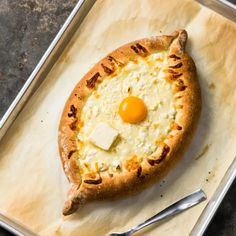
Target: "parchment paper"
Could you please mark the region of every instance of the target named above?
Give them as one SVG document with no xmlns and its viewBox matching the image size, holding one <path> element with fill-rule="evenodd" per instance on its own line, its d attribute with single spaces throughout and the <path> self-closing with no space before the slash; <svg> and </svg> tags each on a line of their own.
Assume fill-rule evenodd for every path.
<svg viewBox="0 0 236 236">
<path fill-rule="evenodd" d="M 201 187 L 210 199 L 227 169 L 231 163 L 236 153 L 236 81 L 235 77 L 236 73 L 235 61 L 236 57 L 236 25 L 217 14 L 193 1 L 187 0 L 129 0 L 123 1 L 101 0 L 96 3 L 58 62 L 50 73 L 45 81 L 21 113 L 0 144 L 0 212 L 22 223 L 41 235 L 61 235 L 100 236 L 114 230 L 125 230 L 143 221 L 186 194 Z M 60 116 L 66 99 L 77 82 L 93 64 L 112 50 L 121 45 L 132 40 L 171 32 L 179 28 L 185 28 L 189 34 L 189 38 L 187 50 L 194 59 L 197 67 L 203 98 L 203 108 L 199 126 L 192 143 L 183 160 L 168 176 L 164 181 L 135 196 L 123 200 L 98 202 L 89 204 L 80 209 L 77 213 L 69 217 L 62 217 L 61 211 L 69 184 L 63 172 L 59 158 L 57 143 L 57 132 Z M 188 235 L 207 203 L 205 202 L 169 220 L 142 231 L 139 235 L 165 235 L 180 236 Z"/>
</svg>

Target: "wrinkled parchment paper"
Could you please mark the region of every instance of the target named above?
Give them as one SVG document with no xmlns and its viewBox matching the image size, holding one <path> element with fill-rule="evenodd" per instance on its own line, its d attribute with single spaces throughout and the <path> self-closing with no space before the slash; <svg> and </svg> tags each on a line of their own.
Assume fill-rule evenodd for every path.
<svg viewBox="0 0 236 236">
<path fill-rule="evenodd" d="M 236 25 L 217 14 L 193 1 L 187 0 L 128 0 L 124 1 L 100 0 L 93 7 L 66 50 L 45 81 L 24 109 L 0 144 L 0 212 L 22 223 L 41 235 L 59 235 L 100 236 L 114 230 L 125 230 L 143 221 L 186 194 L 201 187 L 208 194 L 208 200 L 212 196 L 224 174 L 234 158 L 236 151 L 236 81 L 235 77 L 236 73 L 235 61 L 236 57 Z M 113 49 L 132 40 L 171 32 L 179 28 L 185 28 L 189 34 L 187 50 L 194 59 L 197 67 L 203 98 L 203 109 L 199 126 L 192 143 L 183 160 L 168 176 L 164 181 L 135 196 L 113 202 L 109 201 L 91 203 L 83 207 L 75 214 L 69 217 L 62 217 L 61 212 L 69 184 L 63 172 L 59 158 L 57 143 L 57 132 L 60 116 L 66 99 L 77 82 L 91 66 Z M 180 236 L 188 235 L 199 217 L 207 202 L 205 202 L 165 222 L 148 228 L 137 235 L 165 235 Z"/>
</svg>

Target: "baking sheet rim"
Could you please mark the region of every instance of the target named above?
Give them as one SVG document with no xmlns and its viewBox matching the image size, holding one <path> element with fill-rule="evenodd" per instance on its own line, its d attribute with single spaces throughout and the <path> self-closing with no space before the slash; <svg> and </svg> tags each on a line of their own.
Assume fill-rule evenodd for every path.
<svg viewBox="0 0 236 236">
<path fill-rule="evenodd" d="M 73 9 L 71 13 L 68 17 L 65 22 L 40 60 L 22 88 L 5 113 L 0 121 L 0 141 L 11 125 L 18 114 L 14 114 L 17 107 L 21 105 L 18 103 L 22 100 L 26 92 L 30 87 L 31 83 L 35 80 L 38 73 L 49 59 L 50 54 L 54 51 L 56 46 L 71 24 L 76 15 L 80 13 L 81 7 L 86 0 L 78 0 L 78 2 Z M 200 216 L 197 221 L 190 234 L 190 235 L 199 236 L 203 235 L 208 226 L 221 203 L 223 199 L 236 177 L 236 156 L 234 160 L 229 167 L 212 197 Z M 12 233 L 19 235 L 24 235 L 19 228 L 25 228 L 29 232 L 26 227 L 21 225 L 17 226 L 17 223 L 10 219 L 7 220 L 12 221 L 12 225 L 7 223 L 0 219 L 0 226 L 8 230 Z M 210 0 L 213 4 L 218 3 L 222 4 L 222 6 L 231 8 L 236 10 L 236 6 L 232 3 L 225 0 L 215 0 L 217 1 Z M 3 128 L 6 124 L 8 122 L 8 126 L 4 134 Z M 200 0 L 196 0 L 199 4 L 203 4 L 204 1 Z M 210 5 L 204 5 L 205 7 L 210 8 Z M 23 103 L 22 108 L 26 105 Z M 91 10 L 92 6 L 91 4 L 91 8 L 88 10 Z M 35 234 L 32 232 L 33 236 Z M 215 11 L 214 9 L 211 10 Z"/>
</svg>

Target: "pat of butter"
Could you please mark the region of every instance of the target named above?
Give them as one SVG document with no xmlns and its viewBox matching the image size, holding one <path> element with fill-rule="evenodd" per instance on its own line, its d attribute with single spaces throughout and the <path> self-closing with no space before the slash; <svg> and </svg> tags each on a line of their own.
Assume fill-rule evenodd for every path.
<svg viewBox="0 0 236 236">
<path fill-rule="evenodd" d="M 109 150 L 109 149 L 117 137 L 119 132 L 108 125 L 104 123 L 101 123 L 97 125 L 89 137 L 88 140 L 98 147 L 99 147 L 105 150 Z"/>
</svg>

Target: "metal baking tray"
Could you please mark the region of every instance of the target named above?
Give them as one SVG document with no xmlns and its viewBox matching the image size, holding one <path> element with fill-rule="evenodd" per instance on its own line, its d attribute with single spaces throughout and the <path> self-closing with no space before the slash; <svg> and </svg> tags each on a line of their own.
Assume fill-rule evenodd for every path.
<svg viewBox="0 0 236 236">
<path fill-rule="evenodd" d="M 78 28 L 93 5 L 96 0 L 79 0 L 73 10 L 56 36 L 24 85 L 0 121 L 0 141 L 17 116 L 43 81 L 63 51 L 75 32 Z M 236 156 L 233 162 L 227 171 L 213 196 L 209 201 L 190 234 L 192 236 L 202 236 L 210 222 L 227 192 L 228 191 L 236 176 Z M 196 0 L 201 4 L 215 11 L 233 21 L 236 22 L 236 6 L 233 4 L 225 0 Z M 0 226 L 16 235 L 37 235 L 25 227 L 1 214 L 0 215 Z"/>
</svg>

